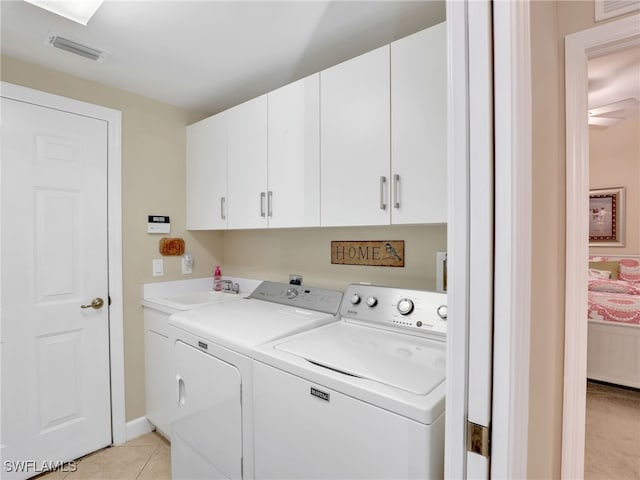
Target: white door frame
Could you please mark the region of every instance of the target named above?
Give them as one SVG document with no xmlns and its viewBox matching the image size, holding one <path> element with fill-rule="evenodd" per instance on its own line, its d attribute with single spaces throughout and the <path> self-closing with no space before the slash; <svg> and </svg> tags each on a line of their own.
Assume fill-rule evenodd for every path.
<svg viewBox="0 0 640 480">
<path fill-rule="evenodd" d="M 446 4 L 448 73 L 447 77 L 448 95 L 447 109 L 448 113 L 448 224 L 447 228 L 448 276 L 447 298 L 448 308 L 446 376 L 447 380 L 445 420 L 445 479 L 466 479 L 466 437 L 468 382 L 469 272 L 469 92 L 468 55 L 468 29 L 467 2 L 449 0 Z"/>
<path fill-rule="evenodd" d="M 490 470 L 492 478 L 526 478 L 527 470 L 529 385 L 531 261 L 531 79 L 529 3 L 525 2 L 493 2 L 495 158 L 495 242 L 494 295 L 494 343 L 492 453 Z M 468 1 L 447 1 L 449 75 L 449 121 L 449 215 L 448 226 L 449 290 L 448 294 L 449 312 L 448 337 L 445 478 L 467 478 L 466 449 L 466 429 L 468 384 L 469 341 L 470 277 L 470 225 L 469 221 L 470 183 L 475 181 L 470 172 L 470 131 L 475 128 L 469 109 L 469 68 L 469 40 L 476 18 L 468 13 Z"/>
<path fill-rule="evenodd" d="M 108 125 L 108 225 L 108 264 L 109 294 L 111 301 L 109 312 L 110 367 L 111 389 L 111 417 L 112 439 L 114 444 L 126 443 L 126 428 L 124 382 L 123 303 L 122 262 L 121 166 L 121 112 L 107 108 L 5 82 L 0 82 L 0 96 L 11 99 L 106 121 Z"/>
<path fill-rule="evenodd" d="M 587 259 L 589 254 L 588 237 L 589 148 L 587 63 L 589 59 L 619 50 L 634 45 L 640 45 L 638 38 L 640 34 L 640 15 L 635 15 L 565 36 L 566 151 L 566 274 L 565 297 L 565 337 L 562 448 L 562 478 L 581 478 L 584 474 L 584 459 L 586 404 L 586 391 L 588 288 Z"/>
<path fill-rule="evenodd" d="M 532 181 L 532 109 L 530 25 L 530 2 L 499 2 L 493 2 L 495 113 L 495 258 L 493 412 L 491 478 L 527 478 L 529 420 L 531 289 Z"/>
</svg>

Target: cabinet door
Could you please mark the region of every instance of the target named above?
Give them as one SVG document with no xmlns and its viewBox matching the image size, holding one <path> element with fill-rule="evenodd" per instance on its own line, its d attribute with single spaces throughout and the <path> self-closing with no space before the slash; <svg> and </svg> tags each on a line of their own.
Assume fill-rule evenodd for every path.
<svg viewBox="0 0 640 480">
<path fill-rule="evenodd" d="M 447 155 L 446 142 L 447 136 L 446 33 L 445 22 L 397 41 L 391 44 L 391 156 L 392 166 L 391 219 L 393 224 L 427 223 L 446 223 L 447 219 Z"/>
<path fill-rule="evenodd" d="M 228 110 L 228 227 L 237 229 L 248 228 L 263 228 L 267 226 L 267 96 L 263 95 Z"/>
<path fill-rule="evenodd" d="M 226 213 L 227 187 L 227 128 L 226 111 L 187 127 L 187 156 L 186 173 L 187 213 L 187 229 L 191 230 L 208 229 L 222 229 L 227 227 Z"/>
<path fill-rule="evenodd" d="M 268 93 L 268 219 L 269 227 L 296 227 L 320 225 L 320 147 L 319 74 L 315 74 Z"/>
<path fill-rule="evenodd" d="M 144 312 L 145 336 L 145 396 L 146 416 L 151 423 L 166 436 L 170 436 L 171 388 L 172 384 L 171 365 L 171 352 L 170 345 L 166 332 L 169 315 L 145 307 Z"/>
<path fill-rule="evenodd" d="M 321 72 L 321 225 L 328 226 L 371 225 L 389 224 L 390 124 L 390 99 L 389 46 L 387 45 Z"/>
</svg>

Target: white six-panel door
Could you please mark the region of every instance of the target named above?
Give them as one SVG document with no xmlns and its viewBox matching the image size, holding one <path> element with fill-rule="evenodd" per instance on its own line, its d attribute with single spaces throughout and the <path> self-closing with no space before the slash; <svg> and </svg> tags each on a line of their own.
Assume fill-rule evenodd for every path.
<svg viewBox="0 0 640 480">
<path fill-rule="evenodd" d="M 111 421 L 109 357 L 107 225 L 107 122 L 13 100 L 2 99 L 2 329 L 2 416 L 1 431 L 3 478 L 25 478 L 33 475 L 43 461 L 54 462 L 74 459 L 111 443 Z M 17 468 L 19 461 L 38 460 L 38 467 Z M 80 308 L 98 298 L 104 300 L 101 308 Z"/>
</svg>

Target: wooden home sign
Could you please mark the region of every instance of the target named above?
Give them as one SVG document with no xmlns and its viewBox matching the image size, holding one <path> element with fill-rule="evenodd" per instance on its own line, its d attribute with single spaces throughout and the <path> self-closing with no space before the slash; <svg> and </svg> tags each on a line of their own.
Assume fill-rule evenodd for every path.
<svg viewBox="0 0 640 480">
<path fill-rule="evenodd" d="M 331 264 L 357 265 L 374 266 L 399 267 L 404 267 L 404 241 L 400 240 L 387 240 L 383 241 L 331 241 Z"/>
</svg>

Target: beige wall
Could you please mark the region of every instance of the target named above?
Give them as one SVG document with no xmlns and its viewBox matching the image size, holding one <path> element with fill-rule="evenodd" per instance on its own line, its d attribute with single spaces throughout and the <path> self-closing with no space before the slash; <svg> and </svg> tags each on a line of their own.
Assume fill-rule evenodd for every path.
<svg viewBox="0 0 640 480">
<path fill-rule="evenodd" d="M 637 117 L 624 121 L 610 128 L 604 129 L 590 128 L 589 139 L 589 159 L 590 189 L 625 187 L 626 201 L 626 213 L 625 218 L 626 230 L 624 247 L 590 247 L 590 253 L 594 254 L 631 255 L 640 255 L 640 122 Z"/>
<path fill-rule="evenodd" d="M 564 132 L 564 93 L 560 74 L 562 41 L 556 34 L 558 20 L 555 2 L 533 2 L 531 6 L 533 117 L 532 141 L 533 145 L 532 193 L 533 197 L 532 237 L 532 286 L 529 437 L 528 477 L 540 479 L 560 478 L 561 445 L 564 299 L 565 225 L 564 205 L 565 201 Z"/>
<path fill-rule="evenodd" d="M 126 420 L 130 421 L 144 415 L 144 338 L 142 309 L 140 305 L 141 285 L 145 283 L 209 276 L 216 264 L 222 264 L 224 275 L 287 281 L 289 273 L 302 273 L 307 284 L 328 288 L 343 289 L 346 283 L 362 281 L 420 289 L 435 289 L 435 251 L 446 251 L 446 226 L 432 226 L 261 230 L 218 232 L 185 232 L 185 126 L 201 118 L 199 114 L 191 113 L 153 100 L 8 57 L 1 57 L 1 80 L 104 106 L 122 111 L 122 180 L 125 371 Z M 395 268 L 330 265 L 330 240 L 374 240 L 405 240 L 406 268 Z M 148 214 L 170 215 L 172 224 L 172 235 L 185 238 L 187 251 L 194 253 L 194 275 L 181 276 L 179 258 L 165 257 L 165 277 L 151 277 L 151 260 L 158 257 L 158 241 L 161 236 L 146 234 L 146 218 Z"/>
<path fill-rule="evenodd" d="M 222 259 L 222 235 L 217 232 L 190 233 L 185 231 L 185 125 L 200 118 L 180 109 L 116 89 L 7 57 L 1 57 L 0 78 L 4 81 L 104 106 L 122 111 L 122 167 L 124 322 L 126 419 L 131 420 L 144 415 L 144 374 L 143 319 L 140 305 L 141 285 L 148 282 L 183 279 L 178 258 L 165 257 L 165 277 L 151 277 L 152 258 L 159 258 L 158 243 L 160 235 L 146 234 L 146 215 L 151 214 L 170 215 L 172 223 L 172 236 L 182 236 L 185 240 L 187 250 L 194 254 L 194 277 L 208 275 L 214 264 Z"/>
<path fill-rule="evenodd" d="M 540 479 L 560 478 L 562 443 L 562 403 L 564 348 L 565 256 L 565 179 L 564 36 L 594 27 L 594 1 L 567 0 L 556 2 L 534 0 L 531 4 L 532 77 L 533 193 L 532 307 L 531 324 L 530 391 L 528 477 Z"/>
<path fill-rule="evenodd" d="M 436 251 L 446 251 L 446 226 L 422 226 L 392 227 L 338 228 L 321 228 L 272 230 L 230 231 L 224 233 L 224 258 L 223 273 L 229 275 L 286 282 L 290 273 L 303 274 L 305 284 L 341 290 L 350 282 L 365 282 L 409 288 L 435 290 Z M 330 261 L 330 244 L 331 240 L 405 240 L 405 268 L 362 266 L 332 265 Z"/>
</svg>

